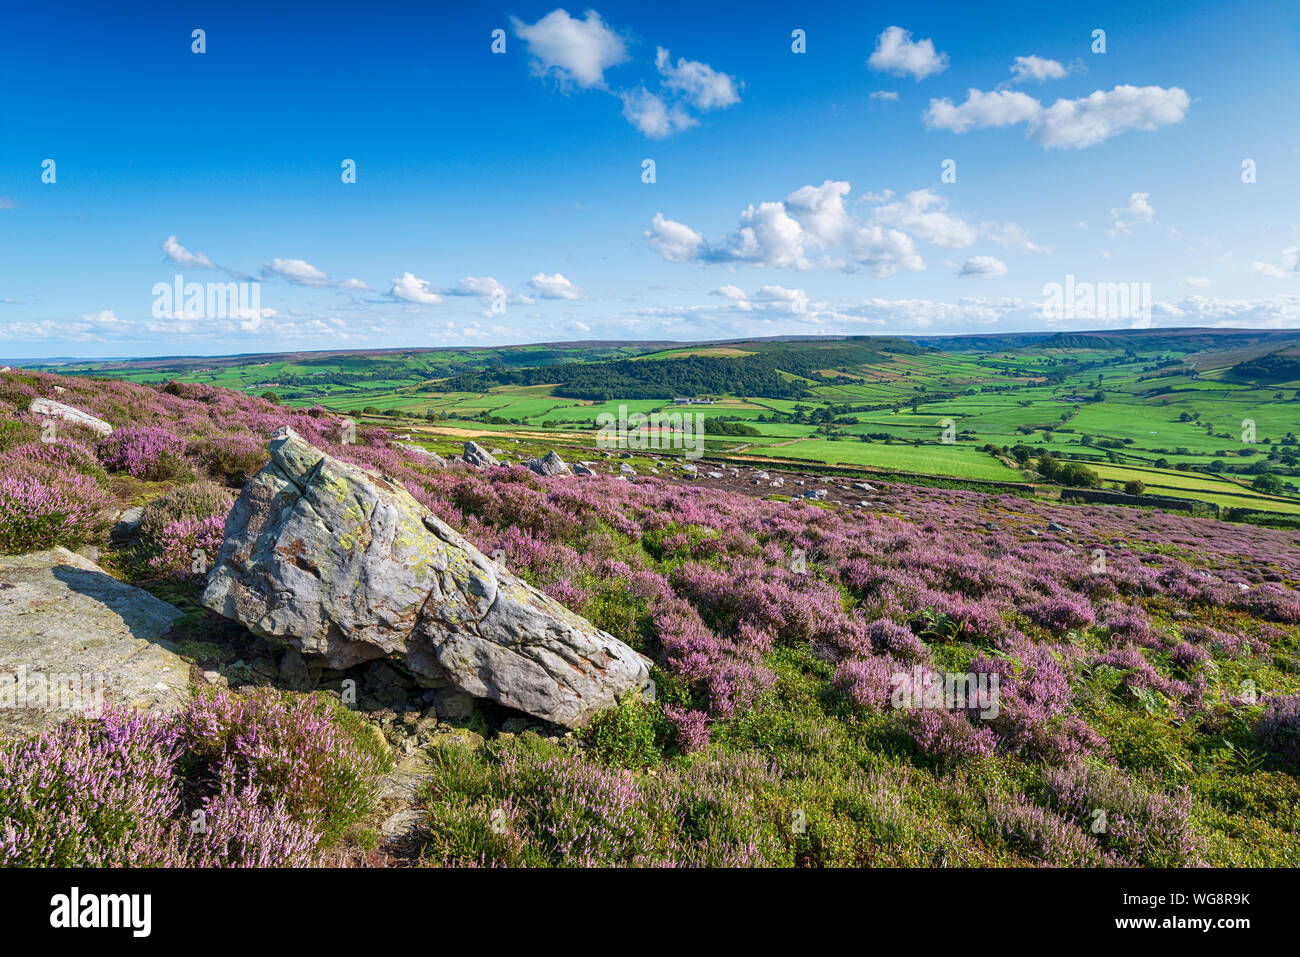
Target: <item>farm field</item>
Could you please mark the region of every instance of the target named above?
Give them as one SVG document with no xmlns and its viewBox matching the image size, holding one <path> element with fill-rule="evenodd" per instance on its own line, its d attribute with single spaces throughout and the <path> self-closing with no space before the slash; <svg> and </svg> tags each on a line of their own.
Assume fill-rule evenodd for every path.
<svg viewBox="0 0 1300 957">
<path fill-rule="evenodd" d="M 1260 345 L 1242 349 L 1237 338 L 1208 331 L 1194 335 L 1041 336 L 1030 344 L 976 351 L 977 340 L 943 339 L 943 349 L 890 337 L 772 342 L 763 340 L 671 346 L 652 343 L 576 344 L 457 350 L 410 350 L 390 353 L 228 357 L 220 360 L 140 360 L 129 363 L 80 364 L 58 370 L 155 384 L 173 379 L 235 389 L 297 407 L 316 406 L 392 426 L 424 424 L 460 425 L 502 437 L 550 435 L 567 443 L 595 442 L 598 417 L 689 413 L 718 421 L 708 439 L 709 454 L 729 453 L 984 481 L 1025 481 L 1042 454 L 1092 470 L 1101 487 L 1116 488 L 1137 479 L 1155 494 L 1193 497 L 1223 508 L 1255 508 L 1286 514 L 1300 513 L 1296 426 L 1300 421 L 1300 380 L 1262 383 L 1245 378 L 1221 358 L 1290 348 L 1290 333 L 1259 334 Z M 1272 476 L 1267 496 L 1250 488 L 1263 473 Z"/>
</svg>

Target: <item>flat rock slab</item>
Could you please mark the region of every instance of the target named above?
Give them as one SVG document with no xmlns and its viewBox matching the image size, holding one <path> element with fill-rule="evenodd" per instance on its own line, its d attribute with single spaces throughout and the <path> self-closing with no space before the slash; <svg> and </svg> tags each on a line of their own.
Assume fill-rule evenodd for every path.
<svg viewBox="0 0 1300 957">
<path fill-rule="evenodd" d="M 182 613 L 172 605 L 110 576 L 93 562 L 64 548 L 18 556 L 0 556 L 0 737 L 27 736 L 89 708 L 98 714 L 100 704 L 121 705 L 149 711 L 172 712 L 189 700 L 190 665 L 159 639 Z"/>
<path fill-rule="evenodd" d="M 77 425 L 83 426 L 105 436 L 110 435 L 114 429 L 109 423 L 79 409 L 56 401 L 43 398 L 35 398 L 30 404 L 29 410 L 35 415 L 58 418 Z"/>
</svg>

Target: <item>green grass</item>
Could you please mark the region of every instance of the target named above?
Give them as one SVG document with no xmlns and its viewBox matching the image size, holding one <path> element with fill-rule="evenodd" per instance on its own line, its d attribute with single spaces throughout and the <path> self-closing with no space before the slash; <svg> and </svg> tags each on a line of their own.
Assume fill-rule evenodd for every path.
<svg viewBox="0 0 1300 957">
<path fill-rule="evenodd" d="M 1021 481 L 1021 475 L 978 449 L 987 443 L 999 448 L 1018 445 L 1108 468 L 1107 479 L 1141 478 L 1154 492 L 1177 492 L 1221 505 L 1295 512 L 1300 496 L 1262 506 L 1246 487 L 1253 476 L 1245 468 L 1266 469 L 1299 486 L 1300 469 L 1289 456 L 1296 447 L 1275 444 L 1300 424 L 1300 404 L 1292 387 L 1256 386 L 1223 378 L 1224 368 L 1210 363 L 1205 374 L 1187 371 L 1197 358 L 1154 340 L 1126 353 L 1115 347 L 1081 348 L 1030 347 L 979 353 L 977 340 L 962 352 L 881 353 L 865 364 L 822 370 L 823 381 L 806 380 L 810 394 L 801 400 L 721 395 L 715 405 L 689 411 L 738 419 L 759 430 L 758 437 L 710 440 L 711 453 L 739 447 L 751 454 L 970 479 Z M 316 404 L 355 414 L 369 406 L 400 418 L 437 413 L 446 425 L 501 433 L 542 431 L 544 422 L 554 424 L 557 445 L 573 442 L 572 432 L 589 430 L 601 413 L 674 411 L 671 398 L 592 402 L 554 395 L 555 385 L 498 386 L 485 393 L 445 392 L 441 381 L 462 371 L 495 365 L 513 368 L 567 361 L 594 362 L 631 356 L 646 362 L 674 361 L 686 355 L 764 352 L 773 346 L 758 342 L 723 346 L 639 347 L 631 344 L 416 350 L 371 355 L 307 354 L 203 360 L 160 360 L 129 365 L 81 363 L 63 369 L 158 382 L 173 378 L 237 388 L 257 394 L 270 389 L 292 406 Z M 963 436 L 956 447 L 937 444 L 943 419 L 952 419 Z M 1128 475 L 1152 468 L 1160 458 L 1169 461 L 1173 475 Z M 1256 443 L 1243 442 L 1243 419 L 1254 422 Z M 899 444 L 858 441 L 865 435 L 891 435 Z M 1217 477 L 1192 470 L 1216 462 L 1225 468 Z M 485 425 L 484 415 L 518 423 Z M 813 351 L 825 345 L 810 341 L 802 346 Z M 828 428 L 846 441 L 829 441 Z M 1156 368 L 1171 359 L 1183 365 Z M 1105 401 L 1089 401 L 1100 389 Z"/>
</svg>

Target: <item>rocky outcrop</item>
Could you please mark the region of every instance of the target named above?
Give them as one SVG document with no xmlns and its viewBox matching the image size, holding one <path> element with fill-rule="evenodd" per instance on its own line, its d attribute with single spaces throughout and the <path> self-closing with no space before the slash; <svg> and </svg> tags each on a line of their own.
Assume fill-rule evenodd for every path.
<svg viewBox="0 0 1300 957">
<path fill-rule="evenodd" d="M 545 476 L 572 475 L 571 469 L 555 451 L 551 450 L 545 456 L 529 460 L 526 464 L 529 469 L 539 475 Z"/>
<path fill-rule="evenodd" d="M 28 735 L 86 710 L 96 715 L 104 705 L 168 712 L 181 708 L 189 697 L 190 665 L 161 639 L 181 612 L 173 606 L 108 575 L 91 560 L 62 548 L 24 555 L 0 557 L 0 736 Z"/>
<path fill-rule="evenodd" d="M 32 413 L 39 416 L 57 418 L 76 425 L 82 426 L 104 436 L 110 435 L 114 429 L 110 424 L 77 408 L 53 400 L 42 398 L 34 398 L 30 404 L 29 409 Z"/>
<path fill-rule="evenodd" d="M 497 459 L 485 449 L 472 441 L 465 441 L 463 456 L 463 462 L 477 468 L 493 467 L 499 465 Z"/>
<path fill-rule="evenodd" d="M 226 521 L 224 542 L 202 598 L 205 605 L 263 635 L 286 640 L 307 655 L 322 656 L 333 669 L 383 657 L 399 656 L 411 671 L 433 683 L 446 681 L 472 696 L 489 698 L 556 724 L 575 727 L 648 679 L 647 663 L 629 647 L 503 569 L 421 505 L 397 483 L 326 455 L 284 428 L 270 441 L 271 462 L 246 485 Z"/>
</svg>

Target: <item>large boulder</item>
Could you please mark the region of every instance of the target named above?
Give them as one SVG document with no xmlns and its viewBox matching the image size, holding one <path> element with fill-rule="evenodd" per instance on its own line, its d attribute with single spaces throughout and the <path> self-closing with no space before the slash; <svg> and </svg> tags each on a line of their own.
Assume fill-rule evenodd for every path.
<svg viewBox="0 0 1300 957">
<path fill-rule="evenodd" d="M 473 441 L 466 441 L 464 445 L 463 460 L 467 464 L 479 468 L 491 467 L 499 465 L 498 460 L 488 451 Z"/>
<path fill-rule="evenodd" d="M 35 398 L 30 402 L 29 411 L 38 416 L 57 418 L 89 429 L 103 436 L 109 436 L 114 429 L 109 423 L 72 406 L 45 398 Z"/>
<path fill-rule="evenodd" d="M 246 485 L 227 519 L 224 542 L 202 598 L 205 605 L 263 635 L 287 640 L 306 654 L 323 656 L 332 668 L 344 668 L 373 659 L 399 655 L 414 674 L 433 683 L 446 681 L 472 696 L 485 697 L 563 726 L 576 727 L 648 680 L 647 663 L 630 648 L 494 563 L 393 481 L 326 455 L 285 427 L 271 439 L 271 462 Z"/>
<path fill-rule="evenodd" d="M 572 475 L 570 468 L 555 451 L 551 450 L 545 456 L 528 460 L 527 467 L 537 474 L 544 476 Z"/>
<path fill-rule="evenodd" d="M 181 612 L 168 603 L 108 575 L 93 562 L 61 547 L 48 551 L 0 558 L 0 737 L 31 735 L 54 723 L 87 711 L 97 715 L 105 704 L 167 713 L 178 709 L 189 700 L 190 666 L 163 637 Z"/>
</svg>

